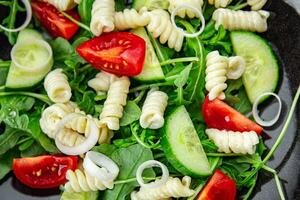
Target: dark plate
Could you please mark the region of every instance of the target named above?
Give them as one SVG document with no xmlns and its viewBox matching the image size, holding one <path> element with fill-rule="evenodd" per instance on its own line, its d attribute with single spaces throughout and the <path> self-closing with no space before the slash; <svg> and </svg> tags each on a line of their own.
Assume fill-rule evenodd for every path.
<svg viewBox="0 0 300 200">
<path fill-rule="evenodd" d="M 273 12 L 269 24 L 269 31 L 262 36 L 272 43 L 281 61 L 283 73 L 281 85 L 278 90 L 280 96 L 283 101 L 283 110 L 280 122 L 275 126 L 265 131 L 273 138 L 265 142 L 267 146 L 271 147 L 279 134 L 286 116 L 287 112 L 291 105 L 292 99 L 300 82 L 300 18 L 294 9 L 286 4 L 281 0 L 271 0 L 265 8 Z M 300 200 L 300 140 L 299 131 L 300 127 L 299 122 L 300 118 L 299 113 L 299 105 L 298 103 L 297 112 L 294 116 L 285 138 L 282 144 L 278 149 L 273 158 L 268 164 L 271 167 L 276 169 L 279 173 L 287 198 Z M 0 185 L 0 200 L 14 200 L 59 199 L 59 190 L 34 190 L 27 187 L 18 182 L 14 177 L 8 176 Z M 275 182 L 271 175 L 267 173 L 261 173 L 259 177 L 258 183 L 253 194 L 253 199 L 258 200 L 275 200 L 280 199 L 276 187 Z M 10 47 L 4 36 L 0 34 L 0 57 L 8 60 Z M 276 111 L 276 104 L 272 102 L 268 102 L 263 113 L 263 117 L 271 117 L 275 115 Z M 5 11 L 0 9 L 0 17 L 5 14 Z"/>
</svg>

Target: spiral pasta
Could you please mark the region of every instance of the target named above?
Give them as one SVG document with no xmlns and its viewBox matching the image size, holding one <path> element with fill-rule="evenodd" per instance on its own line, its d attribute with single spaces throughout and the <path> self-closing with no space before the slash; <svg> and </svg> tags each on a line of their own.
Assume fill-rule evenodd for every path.
<svg viewBox="0 0 300 200">
<path fill-rule="evenodd" d="M 248 5 L 251 6 L 251 10 L 256 11 L 262 9 L 265 4 L 266 4 L 267 0 L 247 0 Z"/>
<path fill-rule="evenodd" d="M 178 0 L 169 0 L 169 7 L 168 9 L 171 14 L 175 9 L 183 4 L 186 5 L 188 5 L 197 9 L 201 11 L 202 9 L 203 4 L 203 0 L 184 0 L 186 1 Z M 191 18 L 197 17 L 197 14 L 192 11 L 194 10 L 188 9 L 180 9 L 178 13 L 177 14 L 179 17 L 184 18 L 185 16 L 189 16 L 187 17 Z"/>
<path fill-rule="evenodd" d="M 104 106 L 101 114 L 100 115 L 100 123 L 102 128 L 105 128 L 105 126 L 110 130 L 119 130 L 119 119 L 122 117 L 123 113 L 123 108 L 126 104 L 127 99 L 127 95 L 129 91 L 130 82 L 128 77 L 119 77 L 121 78 L 116 78 L 116 80 L 112 83 L 111 84 L 109 89 L 108 92 L 106 101 L 104 102 Z"/>
<path fill-rule="evenodd" d="M 95 36 L 99 36 L 104 32 L 109 32 L 113 31 L 115 26 L 114 25 L 115 5 L 115 1 L 113 0 L 95 0 L 92 7 L 92 16 L 90 26 L 91 31 Z"/>
<path fill-rule="evenodd" d="M 184 36 L 183 33 L 174 27 L 171 22 L 169 13 L 166 11 L 161 9 L 157 9 L 150 12 L 149 11 L 150 18 L 150 22 L 147 27 L 147 30 L 152 33 L 154 38 L 158 38 L 159 36 L 159 41 L 163 44 L 168 43 L 169 48 L 173 48 L 177 51 L 180 51 L 182 47 L 183 43 Z"/>
<path fill-rule="evenodd" d="M 167 106 L 168 102 L 168 95 L 165 93 L 161 91 L 151 90 L 150 92 L 149 90 L 147 97 L 145 101 L 142 109 L 142 113 L 140 119 L 140 125 L 144 128 L 157 129 L 161 128 L 164 124 L 164 112 Z"/>
<path fill-rule="evenodd" d="M 172 197 L 176 198 L 183 197 L 187 197 L 192 196 L 195 192 L 195 191 L 189 188 L 191 183 L 191 177 L 187 176 L 184 176 L 182 180 L 182 181 L 178 178 L 169 177 L 168 181 L 163 186 L 156 188 L 149 188 L 141 187 L 139 191 L 138 192 L 134 191 L 131 194 L 131 200 L 158 200 L 167 199 Z"/>
<path fill-rule="evenodd" d="M 78 145 L 84 141 L 86 136 L 87 137 L 90 133 L 90 124 L 94 122 L 96 126 L 97 124 L 96 119 L 94 119 L 90 116 L 82 115 L 78 115 L 78 117 L 72 118 L 73 119 L 64 123 L 63 127 L 60 127 L 60 130 L 56 133 L 55 137 L 61 144 L 72 147 Z"/>
<path fill-rule="evenodd" d="M 120 12 L 116 12 L 114 20 L 115 22 L 115 27 L 117 30 L 121 30 L 132 29 L 145 26 L 150 22 L 150 18 L 148 12 L 146 11 L 148 10 L 142 9 L 138 12 L 134 9 L 125 9 L 124 11 Z"/>
<path fill-rule="evenodd" d="M 55 138 L 56 130 L 57 125 L 62 118 L 71 113 L 74 112 L 77 107 L 77 105 L 76 104 L 72 102 L 70 102 L 63 104 L 64 103 L 60 103 L 54 104 L 48 107 L 43 111 L 40 121 L 39 121 L 42 131 L 46 134 L 51 138 Z"/>
<path fill-rule="evenodd" d="M 208 0 L 209 4 L 212 5 L 213 5 L 217 8 L 224 8 L 228 6 L 232 1 L 233 0 Z"/>
<path fill-rule="evenodd" d="M 212 100 L 218 97 L 221 99 L 225 99 L 225 95 L 223 91 L 227 88 L 227 84 L 225 83 L 227 79 L 226 76 L 228 65 L 228 59 L 225 57 L 220 55 L 218 51 L 213 51 L 208 54 L 206 58 L 206 67 L 207 65 L 206 72 L 206 79 L 205 77 L 206 84 L 205 86 L 207 91 L 209 91 L 209 99 Z"/>
<path fill-rule="evenodd" d="M 215 143 L 218 148 L 219 153 L 220 152 L 230 153 L 232 152 L 236 153 L 249 154 L 254 154 L 256 149 L 256 145 L 259 143 L 259 139 L 256 133 L 257 132 L 252 131 L 248 132 L 237 132 L 222 130 L 223 131 L 216 129 L 206 129 L 206 133 L 211 140 Z"/>
<path fill-rule="evenodd" d="M 116 76 L 112 74 L 105 72 L 99 72 L 94 78 L 89 81 L 88 82 L 88 86 L 94 89 L 98 95 L 104 94 L 108 91 L 111 84 L 116 78 Z"/>
<path fill-rule="evenodd" d="M 243 74 L 245 70 L 246 64 L 246 63 L 243 57 L 239 56 L 231 56 L 233 57 L 229 57 L 228 62 L 228 66 L 227 73 L 226 75 L 228 79 L 233 79 L 235 80 L 240 78 Z"/>
<path fill-rule="evenodd" d="M 48 3 L 51 4 L 58 9 L 58 10 L 63 11 L 69 10 L 75 7 L 76 6 L 76 2 L 73 0 L 43 0 L 43 1 Z"/>
<path fill-rule="evenodd" d="M 267 19 L 270 15 L 269 12 L 261 10 L 259 11 L 235 11 L 228 9 L 227 9 L 220 8 L 213 12 L 213 20 L 215 20 L 215 29 L 218 29 L 221 25 L 226 29 L 231 31 L 236 30 L 242 30 L 256 32 L 263 32 L 267 31 Z"/>
<path fill-rule="evenodd" d="M 96 178 L 91 176 L 85 171 L 78 169 L 74 171 L 68 170 L 66 174 L 66 178 L 68 181 L 65 185 L 65 191 L 68 192 L 81 192 L 96 191 L 101 190 L 112 189 L 114 185 L 113 180 L 109 181 L 102 181 Z"/>
<path fill-rule="evenodd" d="M 62 72 L 64 70 L 60 69 L 56 69 L 52 71 L 46 76 L 46 77 L 44 81 L 44 87 L 46 91 L 48 96 L 53 102 L 58 103 L 65 103 L 69 101 L 72 95 L 71 88 L 68 82 L 67 76 Z"/>
</svg>

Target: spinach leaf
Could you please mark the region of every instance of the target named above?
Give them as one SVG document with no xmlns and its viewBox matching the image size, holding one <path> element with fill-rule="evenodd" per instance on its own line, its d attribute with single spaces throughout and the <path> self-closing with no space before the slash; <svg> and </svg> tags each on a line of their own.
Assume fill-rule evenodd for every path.
<svg viewBox="0 0 300 200">
<path fill-rule="evenodd" d="M 152 160 L 153 156 L 151 150 L 144 148 L 140 145 L 136 144 L 128 147 L 129 148 L 121 148 L 115 151 L 110 157 L 116 162 L 120 169 L 120 174 L 119 172 L 118 180 L 123 180 L 135 177 L 136 171 L 140 164 L 148 160 Z M 115 185 L 112 190 L 106 190 L 103 196 L 103 200 L 125 200 L 126 198 L 133 190 L 139 184 L 136 182 L 131 182 L 125 184 Z M 145 170 L 143 175 L 147 177 L 155 177 L 155 174 L 153 170 Z"/>
<path fill-rule="evenodd" d="M 117 149 L 117 147 L 111 144 L 101 144 L 101 145 L 93 147 L 92 150 L 97 152 L 105 154 L 107 156 L 111 157 L 111 156 Z"/>
<path fill-rule="evenodd" d="M 42 155 L 47 153 L 43 148 L 38 142 L 34 142 L 30 147 L 31 148 L 24 149 L 26 150 L 21 151 L 21 157 L 33 157 Z"/>
<path fill-rule="evenodd" d="M 37 140 L 38 140 L 39 143 L 47 152 L 56 154 L 60 152 L 59 151 L 54 143 L 54 141 L 49 138 L 44 134 L 40 134 Z"/>
<path fill-rule="evenodd" d="M 0 155 L 0 180 L 6 176 L 11 170 L 12 164 L 13 159 L 17 157 L 19 157 L 19 152 L 17 150 L 13 149 L 9 151 L 2 155 Z"/>
<path fill-rule="evenodd" d="M 139 118 L 141 114 L 141 110 L 137 104 L 133 101 L 128 101 L 124 109 L 122 118 L 120 120 L 120 126 L 126 126 L 139 119 Z"/>
</svg>

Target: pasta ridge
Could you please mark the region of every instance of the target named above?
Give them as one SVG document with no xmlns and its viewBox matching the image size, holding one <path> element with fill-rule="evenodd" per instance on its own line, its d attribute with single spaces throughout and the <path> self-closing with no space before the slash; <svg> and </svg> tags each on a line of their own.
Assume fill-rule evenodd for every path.
<svg viewBox="0 0 300 200">
<path fill-rule="evenodd" d="M 248 5 L 251 6 L 251 10 L 256 11 L 262 9 L 263 7 L 267 2 L 267 0 L 247 0 Z"/>
<path fill-rule="evenodd" d="M 84 170 L 76 169 L 78 170 L 73 171 L 69 169 L 66 174 L 66 178 L 68 181 L 65 185 L 65 190 L 68 192 L 84 192 L 101 190 L 112 189 L 114 185 L 113 180 L 109 181 L 103 181 L 91 176 Z"/>
<path fill-rule="evenodd" d="M 149 12 L 150 16 L 150 22 L 147 26 L 147 30 L 152 33 L 154 38 L 159 38 L 159 41 L 163 44 L 168 43 L 169 48 L 172 48 L 176 50 L 176 51 L 180 51 L 182 47 L 184 38 L 184 36 L 182 32 L 173 26 L 171 22 L 169 13 L 167 11 L 160 9 L 156 9 Z"/>
<path fill-rule="evenodd" d="M 68 78 L 67 77 L 63 72 L 63 70 L 59 68 L 60 69 L 56 69 L 47 74 L 47 75 L 44 81 L 44 87 L 46 91 L 48 96 L 53 102 L 58 103 L 65 103 L 69 101 L 72 95 L 71 88 L 68 82 Z"/>
<path fill-rule="evenodd" d="M 140 117 L 140 125 L 144 128 L 157 129 L 161 128 L 164 124 L 164 112 L 167 106 L 168 102 L 168 95 L 165 93 L 161 91 L 154 90 L 150 90 L 148 93 L 145 101 L 142 108 L 142 113 Z"/>
<path fill-rule="evenodd" d="M 118 30 L 134 29 L 140 27 L 142 27 L 148 25 L 150 21 L 150 17 L 149 14 L 145 8 L 142 8 L 139 12 L 134 9 L 125 9 L 124 11 L 115 13 L 115 28 Z"/>
<path fill-rule="evenodd" d="M 208 0 L 209 4 L 212 5 L 213 5 L 217 8 L 224 8 L 228 6 L 232 1 L 233 0 Z"/>
<path fill-rule="evenodd" d="M 259 143 L 259 139 L 256 133 L 257 132 L 252 131 L 248 132 L 238 132 L 222 130 L 214 129 L 206 129 L 206 133 L 211 140 L 215 143 L 218 148 L 219 153 L 220 152 L 231 153 L 231 152 L 235 153 L 248 154 L 254 154 L 256 149 L 256 145 Z"/>
<path fill-rule="evenodd" d="M 113 31 L 115 27 L 114 22 L 115 8 L 115 4 L 114 0 L 95 0 L 92 7 L 92 16 L 90 26 L 91 31 L 95 36 L 99 36 L 104 32 L 109 32 Z"/>
<path fill-rule="evenodd" d="M 97 95 L 101 95 L 106 94 L 110 87 L 111 83 L 115 81 L 116 77 L 115 75 L 105 72 L 101 71 L 92 79 L 88 81 L 88 86 L 95 90 L 97 94 Z"/>
<path fill-rule="evenodd" d="M 184 176 L 182 180 L 182 181 L 178 178 L 169 177 L 169 178 L 166 183 L 162 186 L 157 188 L 149 188 L 141 187 L 139 191 L 133 191 L 131 194 L 131 200 L 155 200 L 168 199 L 172 197 L 176 198 L 183 197 L 187 197 L 192 196 L 195 192 L 195 191 L 189 188 L 191 183 L 191 177 L 187 176 Z"/>
<path fill-rule="evenodd" d="M 261 10 L 259 11 L 243 11 L 241 10 L 235 11 L 228 9 L 227 9 L 220 8 L 213 12 L 213 20 L 215 20 L 215 29 L 218 29 L 221 25 L 226 29 L 231 31 L 236 30 L 243 30 L 255 32 L 263 32 L 267 31 L 267 20 L 270 14 L 266 11 Z"/>
</svg>

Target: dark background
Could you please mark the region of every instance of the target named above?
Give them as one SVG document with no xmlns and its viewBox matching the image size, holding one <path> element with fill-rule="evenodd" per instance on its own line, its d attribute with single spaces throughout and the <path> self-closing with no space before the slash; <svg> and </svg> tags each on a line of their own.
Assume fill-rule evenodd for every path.
<svg viewBox="0 0 300 200">
<path fill-rule="evenodd" d="M 291 105 L 292 99 L 300 83 L 300 18 L 296 11 L 281 0 L 269 0 L 265 8 L 272 12 L 269 22 L 269 29 L 267 33 L 262 34 L 274 47 L 281 62 L 283 72 L 282 81 L 278 89 L 279 95 L 283 101 L 283 110 L 279 123 L 269 129 L 265 129 L 265 132 L 273 138 L 266 141 L 267 146 L 271 147 L 279 134 L 288 111 Z M 274 157 L 267 165 L 279 171 L 279 176 L 281 179 L 287 199 L 291 199 L 300 200 L 300 140 L 299 131 L 300 127 L 299 122 L 299 102 L 296 110 L 297 110 L 283 142 L 276 152 Z M 8 176 L 5 181 L 0 182 L 0 200 L 27 200 L 48 199 L 50 200 L 59 199 L 59 190 L 33 190 L 24 186 L 11 176 Z M 261 171 L 258 182 L 253 195 L 253 200 L 280 200 L 277 190 L 276 185 L 272 175 Z M 5 37 L 0 32 L 0 58 L 9 59 L 10 46 Z M 268 102 L 263 111 L 263 117 L 270 118 L 276 114 L 276 110 L 277 104 Z M 0 8 L 0 17 L 6 14 L 5 10 Z"/>
</svg>

